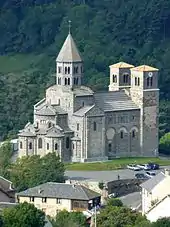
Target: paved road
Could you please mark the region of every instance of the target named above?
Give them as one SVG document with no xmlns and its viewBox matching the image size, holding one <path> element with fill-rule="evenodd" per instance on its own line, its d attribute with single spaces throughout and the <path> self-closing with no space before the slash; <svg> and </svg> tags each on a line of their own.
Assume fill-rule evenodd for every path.
<svg viewBox="0 0 170 227">
<path fill-rule="evenodd" d="M 134 178 L 135 174 L 141 172 L 145 172 L 143 171 L 135 172 L 131 170 L 127 169 L 120 169 L 122 170 L 104 171 L 66 171 L 65 175 L 70 179 L 74 180 L 83 181 L 87 180 L 88 181 L 108 181 L 117 180 L 119 174 L 121 180 L 122 179 L 130 179 Z M 170 165 L 169 167 L 165 166 L 167 167 L 162 167 L 163 169 L 166 168 L 170 168 Z M 156 173 L 158 173 L 162 170 L 157 170 Z"/>
</svg>

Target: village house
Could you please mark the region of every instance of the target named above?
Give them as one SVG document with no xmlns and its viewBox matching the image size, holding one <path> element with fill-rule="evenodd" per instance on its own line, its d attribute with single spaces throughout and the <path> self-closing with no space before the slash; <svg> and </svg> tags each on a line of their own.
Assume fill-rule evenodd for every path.
<svg viewBox="0 0 170 227">
<path fill-rule="evenodd" d="M 78 184 L 49 182 L 26 190 L 18 193 L 16 195 L 16 201 L 20 203 L 26 202 L 34 204 L 36 208 L 40 209 L 46 213 L 44 214 L 54 217 L 62 210 L 66 210 L 70 212 L 73 211 L 81 211 L 81 212 L 90 210 L 96 206 L 100 204 L 101 196 L 100 194 L 93 191 L 85 187 Z"/>
<path fill-rule="evenodd" d="M 170 217 L 170 212 L 169 208 L 170 204 L 170 196 L 169 198 L 170 192 L 170 170 L 165 170 L 165 172 L 162 172 L 158 174 L 154 177 L 146 181 L 141 185 L 142 189 L 142 213 L 147 216 L 147 218 L 151 221 L 155 221 L 160 218 L 165 217 Z"/>
</svg>

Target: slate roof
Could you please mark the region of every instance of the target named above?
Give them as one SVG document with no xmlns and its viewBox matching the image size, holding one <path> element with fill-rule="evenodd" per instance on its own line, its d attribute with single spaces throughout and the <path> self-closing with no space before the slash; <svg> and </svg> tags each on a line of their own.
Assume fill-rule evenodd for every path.
<svg viewBox="0 0 170 227">
<path fill-rule="evenodd" d="M 81 108 L 73 114 L 76 116 L 81 116 L 81 117 L 85 115 L 85 113 L 86 113 L 92 108 L 93 108 L 94 105 L 90 106 L 85 106 Z"/>
<path fill-rule="evenodd" d="M 165 173 L 160 172 L 162 173 L 157 174 L 157 175 L 141 184 L 141 187 L 148 191 L 149 192 L 151 192 L 157 184 L 158 184 L 166 178 L 167 177 L 163 174 Z"/>
<path fill-rule="evenodd" d="M 11 208 L 17 206 L 15 205 L 19 205 L 16 203 L 4 202 L 0 202 L 0 210 L 7 208 Z"/>
<path fill-rule="evenodd" d="M 72 37 L 70 33 L 69 33 L 62 47 L 56 60 L 58 62 L 82 62 L 82 60 L 80 54 Z"/>
<path fill-rule="evenodd" d="M 154 68 L 150 66 L 146 65 L 140 65 L 142 66 L 135 67 L 130 70 L 137 71 L 145 72 L 150 71 L 160 71 L 156 68 Z"/>
<path fill-rule="evenodd" d="M 78 137 L 72 137 L 71 140 L 74 141 L 80 141 L 82 140 Z"/>
<path fill-rule="evenodd" d="M 30 131 L 22 131 L 17 135 L 21 136 L 26 137 L 35 137 L 36 135 Z"/>
<path fill-rule="evenodd" d="M 96 105 L 105 112 L 114 111 L 130 110 L 139 109 L 138 107 L 124 91 L 115 91 L 113 92 L 99 92 L 94 94 L 95 102 Z"/>
<path fill-rule="evenodd" d="M 55 137 L 53 138 L 58 137 L 63 137 L 64 136 L 63 129 L 60 128 L 62 127 L 57 126 L 59 127 L 55 127 L 55 126 L 51 128 L 47 131 L 46 137 Z"/>
<path fill-rule="evenodd" d="M 87 96 L 95 94 L 94 93 L 89 87 L 83 86 L 79 86 L 81 87 L 75 87 L 73 91 L 73 93 L 77 96 Z"/>
<path fill-rule="evenodd" d="M 44 105 L 41 109 L 37 110 L 35 114 L 37 115 L 44 116 L 55 116 L 56 114 L 54 110 L 51 106 L 48 105 Z"/>
<path fill-rule="evenodd" d="M 112 67 L 115 68 L 132 68 L 135 66 L 124 62 L 120 62 L 115 64 L 108 66 L 112 68 Z"/>
<path fill-rule="evenodd" d="M 86 200 L 90 200 L 95 198 L 101 196 L 100 194 L 93 191 L 81 185 L 76 185 L 61 183 L 48 182 L 40 185 L 33 188 L 28 189 L 24 191 L 17 193 L 17 195 L 27 197 L 27 196 L 36 197 L 59 198 L 62 199 L 67 199 Z"/>
</svg>

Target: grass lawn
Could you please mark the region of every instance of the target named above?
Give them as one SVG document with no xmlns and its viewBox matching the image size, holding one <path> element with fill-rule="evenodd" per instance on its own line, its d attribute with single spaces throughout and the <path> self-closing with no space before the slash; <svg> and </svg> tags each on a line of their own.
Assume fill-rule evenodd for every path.
<svg viewBox="0 0 170 227">
<path fill-rule="evenodd" d="M 138 157 L 136 158 L 124 158 L 116 159 L 109 161 L 103 162 L 85 163 L 74 163 L 66 164 L 66 170 L 85 171 L 96 171 L 109 170 L 113 170 L 125 168 L 127 164 L 144 164 L 148 162 L 152 162 L 156 163 L 160 165 L 170 165 L 170 160 L 166 160 L 158 158 L 148 158 Z"/>
</svg>

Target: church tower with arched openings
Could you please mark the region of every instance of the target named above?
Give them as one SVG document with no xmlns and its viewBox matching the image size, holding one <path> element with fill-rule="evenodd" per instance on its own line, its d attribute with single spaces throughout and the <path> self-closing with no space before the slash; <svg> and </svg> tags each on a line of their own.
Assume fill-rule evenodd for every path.
<svg viewBox="0 0 170 227">
<path fill-rule="evenodd" d="M 56 60 L 56 84 L 58 85 L 67 86 L 71 87 L 78 86 L 82 85 L 83 71 L 83 62 L 79 52 L 73 39 L 69 28 L 69 33 L 62 47 Z"/>
</svg>

